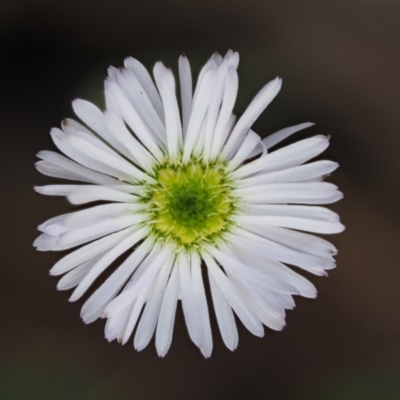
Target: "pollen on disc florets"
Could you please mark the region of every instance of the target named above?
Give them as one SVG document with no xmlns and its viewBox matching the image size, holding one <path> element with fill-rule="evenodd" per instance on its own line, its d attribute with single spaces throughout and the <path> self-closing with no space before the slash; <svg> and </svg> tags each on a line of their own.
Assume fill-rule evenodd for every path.
<svg viewBox="0 0 400 400">
<path fill-rule="evenodd" d="M 233 195 L 234 183 L 229 179 L 226 167 L 226 163 L 218 161 L 206 164 L 199 159 L 191 158 L 188 163 L 183 163 L 180 158 L 174 161 L 166 161 L 155 168 L 153 176 L 157 183 L 147 185 L 146 196 L 142 198 L 146 205 L 146 211 L 151 214 L 150 222 L 153 235 L 159 239 L 168 241 L 180 248 L 199 249 L 206 243 L 214 243 L 224 235 L 232 225 L 232 216 L 237 208 L 237 199 Z"/>
</svg>

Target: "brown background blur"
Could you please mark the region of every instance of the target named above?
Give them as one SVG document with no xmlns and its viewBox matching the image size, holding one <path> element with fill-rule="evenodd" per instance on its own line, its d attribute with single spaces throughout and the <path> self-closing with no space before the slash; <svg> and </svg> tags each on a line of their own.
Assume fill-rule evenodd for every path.
<svg viewBox="0 0 400 400">
<path fill-rule="evenodd" d="M 339 0 L 247 1 L 217 0 L 187 1 L 114 0 L 108 1 L 4 0 L 0 1 L 1 141 L 1 281 L 0 400 L 56 399 L 75 400 L 229 399 L 394 400 L 400 398 L 400 303 L 399 227 L 400 65 L 400 0 Z M 297 299 L 297 309 L 288 313 L 287 326 L 281 334 L 266 330 L 264 339 L 256 338 L 240 327 L 239 347 L 233 354 L 224 347 L 214 322 L 215 345 L 212 358 L 205 361 L 188 337 L 179 311 L 172 347 L 164 360 L 157 358 L 153 342 L 144 352 L 136 353 L 131 345 L 108 344 L 103 337 L 104 320 L 85 327 L 78 316 L 82 302 L 71 304 L 67 301 L 69 294 L 56 292 L 56 280 L 47 273 L 60 254 L 36 253 L 32 247 L 37 225 L 50 217 L 72 209 L 63 199 L 41 197 L 33 192 L 32 185 L 50 182 L 33 169 L 36 151 L 53 148 L 48 131 L 58 125 L 64 117 L 72 117 L 71 101 L 78 96 L 102 104 L 102 82 L 109 65 L 121 66 L 125 56 L 132 55 L 151 67 L 159 58 L 174 69 L 180 52 L 186 51 L 195 73 L 214 51 L 224 52 L 229 48 L 241 52 L 239 101 L 235 110 L 240 113 L 263 84 L 278 75 L 283 77 L 283 91 L 253 127 L 262 136 L 289 125 L 313 120 L 318 125 L 297 137 L 320 133 L 331 134 L 333 143 L 323 157 L 338 161 L 341 166 L 331 179 L 343 189 L 346 198 L 332 208 L 339 212 L 348 230 L 331 239 L 339 249 L 338 266 L 327 279 L 310 277 L 320 290 L 318 300 Z"/>
</svg>

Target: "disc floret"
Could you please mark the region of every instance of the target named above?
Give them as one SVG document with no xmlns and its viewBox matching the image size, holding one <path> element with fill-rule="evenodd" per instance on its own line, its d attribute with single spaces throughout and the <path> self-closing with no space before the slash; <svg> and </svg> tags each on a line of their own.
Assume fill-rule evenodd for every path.
<svg viewBox="0 0 400 400">
<path fill-rule="evenodd" d="M 172 162 L 167 161 L 157 167 L 154 173 L 156 183 L 147 186 L 146 197 L 142 200 L 147 203 L 147 210 L 151 215 L 152 234 L 158 238 L 171 242 L 179 248 L 183 247 L 189 249 L 199 249 L 206 243 L 214 243 L 224 235 L 232 226 L 232 217 L 237 207 L 237 201 L 233 195 L 234 183 L 228 176 L 225 163 L 221 162 L 205 163 L 198 159 L 193 158 L 188 163 L 184 163 L 179 159 Z"/>
</svg>

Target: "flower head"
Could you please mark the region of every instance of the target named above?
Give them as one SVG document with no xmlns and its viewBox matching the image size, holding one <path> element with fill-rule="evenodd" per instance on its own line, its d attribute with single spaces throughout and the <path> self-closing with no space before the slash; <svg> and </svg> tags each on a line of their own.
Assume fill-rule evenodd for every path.
<svg viewBox="0 0 400 400">
<path fill-rule="evenodd" d="M 193 94 L 190 64 L 184 55 L 179 60 L 181 112 L 177 101 L 175 80 L 171 71 L 158 61 L 153 70 L 154 80 L 138 60 L 127 58 L 123 69 L 110 68 L 105 84 L 106 111 L 102 111 L 85 100 L 74 100 L 73 109 L 84 125 L 72 119 L 63 120 L 62 129 L 52 128 L 51 135 L 54 143 L 65 156 L 51 151 L 41 151 L 36 167 L 43 174 L 79 183 L 35 187 L 40 194 L 65 196 L 73 204 L 100 203 L 91 207 L 52 218 L 38 227 L 42 233 L 33 244 L 39 251 L 56 251 L 77 248 L 57 262 L 50 271 L 52 275 L 63 275 L 58 284 L 58 290 L 75 288 L 69 301 L 78 300 L 100 276 L 107 275 L 106 279 L 83 304 L 81 315 L 85 323 L 91 323 L 100 317 L 107 318 L 105 333 L 107 339 L 126 343 L 135 329 L 134 345 L 137 350 L 145 349 L 154 334 L 158 354 L 163 357 L 170 347 L 177 305 L 180 299 L 190 338 L 207 358 L 211 355 L 213 345 L 204 277 L 209 283 L 212 302 L 223 341 L 230 350 L 237 348 L 238 336 L 234 313 L 253 335 L 264 336 L 264 326 L 280 331 L 285 323 L 285 310 L 294 307 L 293 295 L 315 298 L 316 290 L 313 284 L 285 264 L 319 275 L 335 266 L 336 248 L 325 240 L 305 232 L 328 234 L 341 232 L 344 228 L 337 214 L 316 204 L 334 203 L 343 197 L 336 186 L 321 180 L 338 167 L 337 163 L 323 160 L 306 163 L 324 151 L 329 145 L 329 137 L 317 135 L 271 152 L 271 148 L 292 134 L 313 124 L 306 123 L 286 128 L 262 140 L 250 127 L 281 89 L 281 79 L 277 78 L 263 87 L 239 119 L 233 113 L 238 87 L 238 54 L 229 50 L 224 58 L 215 53 L 201 70 Z M 121 254 L 126 258 L 108 276 L 106 271 Z"/>
</svg>

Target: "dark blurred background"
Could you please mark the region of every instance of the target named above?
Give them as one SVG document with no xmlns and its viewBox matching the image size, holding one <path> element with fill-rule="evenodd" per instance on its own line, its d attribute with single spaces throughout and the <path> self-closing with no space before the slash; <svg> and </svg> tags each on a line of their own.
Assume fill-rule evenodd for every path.
<svg viewBox="0 0 400 400">
<path fill-rule="evenodd" d="M 5 400 L 58 399 L 72 400 L 232 399 L 391 400 L 400 399 L 400 269 L 398 253 L 400 238 L 399 202 L 400 88 L 400 2 L 395 0 L 306 0 L 302 1 L 210 0 L 195 1 L 173 0 L 120 0 L 106 1 L 4 0 L 0 1 L 1 145 L 1 280 L 0 398 Z M 41 197 L 33 192 L 32 185 L 50 182 L 33 168 L 36 151 L 54 148 L 47 133 L 65 117 L 72 117 L 71 101 L 78 96 L 103 105 L 102 89 L 108 65 L 122 66 L 124 57 L 132 55 L 150 68 L 159 59 L 176 70 L 178 56 L 185 50 L 196 74 L 213 51 L 225 52 L 229 47 L 241 53 L 240 88 L 236 113 L 240 113 L 263 84 L 278 75 L 285 81 L 280 95 L 255 124 L 255 131 L 264 136 L 286 126 L 314 120 L 317 126 L 298 136 L 321 133 L 332 135 L 332 144 L 324 157 L 338 161 L 341 166 L 331 179 L 345 192 L 344 200 L 332 208 L 340 213 L 348 230 L 331 240 L 339 248 L 338 267 L 328 278 L 310 278 L 319 288 L 318 300 L 298 299 L 296 310 L 288 313 L 287 326 L 281 334 L 267 330 L 264 339 L 256 338 L 240 327 L 239 348 L 232 354 L 223 345 L 213 320 L 215 344 L 212 359 L 204 360 L 187 335 L 180 311 L 176 324 L 173 344 L 165 359 L 158 359 L 153 344 L 139 354 L 130 345 L 108 344 L 103 337 L 104 320 L 85 327 L 78 316 L 82 302 L 68 303 L 69 293 L 56 291 L 56 280 L 47 273 L 60 254 L 36 253 L 31 244 L 37 234 L 36 226 L 48 218 L 72 209 L 63 199 Z"/>
</svg>

